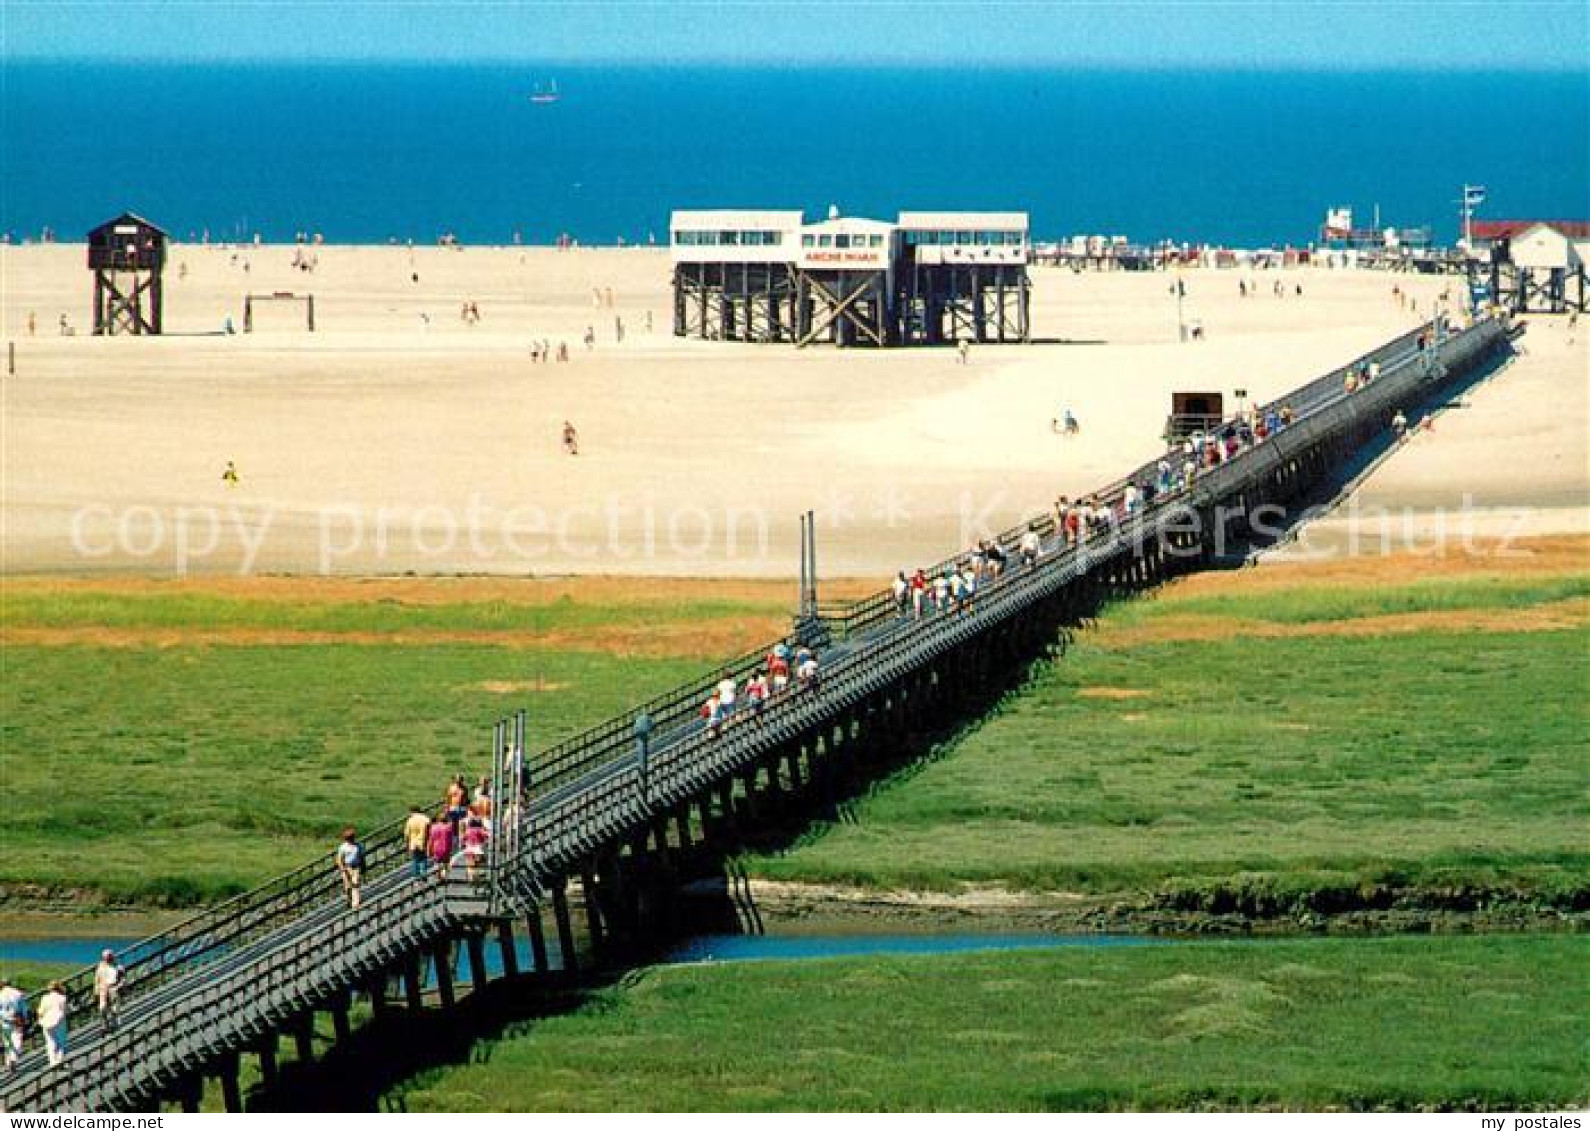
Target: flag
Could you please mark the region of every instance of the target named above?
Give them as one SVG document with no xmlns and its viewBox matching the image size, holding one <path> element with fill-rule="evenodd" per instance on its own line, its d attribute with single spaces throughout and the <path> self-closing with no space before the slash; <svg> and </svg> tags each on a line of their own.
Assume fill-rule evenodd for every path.
<svg viewBox="0 0 1590 1131">
<path fill-rule="evenodd" d="M 1483 203 L 1486 197 L 1486 186 L 1466 186 L 1464 187 L 1465 199 L 1465 204 L 1470 207 L 1475 207 Z"/>
</svg>

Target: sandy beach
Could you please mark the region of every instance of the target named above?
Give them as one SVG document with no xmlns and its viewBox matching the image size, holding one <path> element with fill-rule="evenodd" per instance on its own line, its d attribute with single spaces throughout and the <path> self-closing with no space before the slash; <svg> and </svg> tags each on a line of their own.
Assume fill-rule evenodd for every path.
<svg viewBox="0 0 1590 1131">
<path fill-rule="evenodd" d="M 6 572 L 460 573 L 792 576 L 801 511 L 818 512 L 823 574 L 873 577 L 937 558 L 978 535 L 1108 481 L 1155 453 L 1173 389 L 1275 396 L 1413 325 L 1453 279 L 1320 269 L 1186 272 L 1186 316 L 1203 324 L 1206 340 L 1181 344 L 1168 275 L 1034 270 L 1033 345 L 976 347 L 963 367 L 952 350 L 846 351 L 709 343 L 672 337 L 668 252 L 656 249 L 319 247 L 312 273 L 294 268 L 295 247 L 176 246 L 167 269 L 164 337 L 89 337 L 90 276 L 79 244 L 0 248 L 0 324 L 16 348 L 16 373 L 4 378 L 1 551 Z M 1521 357 L 1381 465 L 1357 496 L 1365 504 L 1427 513 L 1471 500 L 1481 524 L 1509 523 L 1525 507 L 1530 533 L 1586 530 L 1589 340 L 1569 344 L 1565 319 L 1532 317 Z M 318 328 L 307 333 L 301 304 L 258 305 L 253 334 L 241 332 L 244 293 L 313 292 Z M 1082 422 L 1079 437 L 1057 436 L 1050 423 L 1066 407 Z M 571 360 L 533 362 L 532 344 L 544 340 Z M 562 451 L 563 421 L 578 427 L 579 456 Z M 1393 285 L 1414 296 L 1417 313 L 1392 300 Z M 478 325 L 460 319 L 465 301 L 479 306 Z M 1252 278 L 1258 294 L 1240 297 L 1237 280 Z M 226 462 L 235 461 L 239 483 L 222 483 Z"/>
</svg>

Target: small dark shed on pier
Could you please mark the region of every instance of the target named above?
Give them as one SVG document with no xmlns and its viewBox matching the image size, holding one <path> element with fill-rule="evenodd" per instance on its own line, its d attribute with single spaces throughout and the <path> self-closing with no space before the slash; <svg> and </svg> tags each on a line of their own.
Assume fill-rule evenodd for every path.
<svg viewBox="0 0 1590 1131">
<path fill-rule="evenodd" d="M 93 334 L 97 335 L 132 334 L 161 334 L 163 317 L 162 274 L 169 234 L 152 223 L 128 211 L 88 232 L 87 265 L 94 274 Z"/>
</svg>

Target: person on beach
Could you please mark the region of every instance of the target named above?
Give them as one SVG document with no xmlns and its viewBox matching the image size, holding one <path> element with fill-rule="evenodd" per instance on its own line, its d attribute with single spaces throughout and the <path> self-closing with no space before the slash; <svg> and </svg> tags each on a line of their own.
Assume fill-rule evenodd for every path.
<svg viewBox="0 0 1590 1131">
<path fill-rule="evenodd" d="M 355 829 L 347 826 L 342 833 L 341 840 L 335 852 L 335 861 L 349 905 L 350 910 L 358 910 L 361 904 L 361 888 L 365 862 L 364 847 L 358 842 Z"/>
<path fill-rule="evenodd" d="M 38 1020 L 44 1035 L 48 1062 L 51 1067 L 60 1065 L 65 1059 L 68 1049 L 68 1023 L 70 1004 L 63 985 L 60 981 L 52 981 L 39 1001 Z"/>
<path fill-rule="evenodd" d="M 413 805 L 403 827 L 404 842 L 410 857 L 410 874 L 413 879 L 421 879 L 425 876 L 427 853 L 431 821 L 422 808 Z"/>
<path fill-rule="evenodd" d="M 594 327 L 588 325 L 583 336 L 583 341 L 587 350 L 594 349 L 595 339 Z"/>
<path fill-rule="evenodd" d="M 100 1019 L 107 1031 L 113 1031 L 116 1025 L 119 1009 L 119 1001 L 124 972 L 111 949 L 104 949 L 94 974 L 94 987 L 97 1007 Z"/>
<path fill-rule="evenodd" d="M 578 437 L 577 431 L 570 421 L 565 420 L 562 431 L 562 445 L 565 452 L 571 456 L 577 456 L 579 452 Z"/>
<path fill-rule="evenodd" d="M 1403 411 L 1399 408 L 1393 417 L 1391 422 L 1395 436 L 1399 439 L 1403 439 L 1406 435 L 1408 427 L 1408 421 Z"/>
<path fill-rule="evenodd" d="M 0 1054 L 8 1071 L 15 1072 L 18 1068 L 23 1049 L 28 1010 L 26 994 L 8 979 L 0 977 Z"/>
<path fill-rule="evenodd" d="M 962 338 L 957 342 L 958 363 L 965 366 L 968 362 L 970 348 L 970 343 L 968 339 Z"/>
<path fill-rule="evenodd" d="M 36 335 L 37 321 L 36 313 L 30 310 L 27 317 L 27 331 L 29 338 Z"/>
<path fill-rule="evenodd" d="M 615 342 L 622 345 L 624 338 L 624 323 L 621 316 L 615 316 Z"/>
<path fill-rule="evenodd" d="M 566 341 L 560 341 L 557 352 L 557 361 L 561 363 L 569 361 L 569 351 Z"/>
<path fill-rule="evenodd" d="M 234 461 L 228 460 L 221 476 L 221 481 L 230 488 L 235 488 L 240 484 L 240 479 Z"/>
</svg>

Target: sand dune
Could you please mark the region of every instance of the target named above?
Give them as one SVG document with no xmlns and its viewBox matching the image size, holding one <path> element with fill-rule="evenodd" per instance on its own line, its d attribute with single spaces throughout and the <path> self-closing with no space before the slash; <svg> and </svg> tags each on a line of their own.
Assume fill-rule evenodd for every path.
<svg viewBox="0 0 1590 1131">
<path fill-rule="evenodd" d="M 559 573 L 786 576 L 794 572 L 798 513 L 819 511 L 823 573 L 873 576 L 938 557 L 976 535 L 1115 477 L 1152 453 L 1174 388 L 1275 395 L 1387 338 L 1417 320 L 1390 299 L 1394 283 L 1414 293 L 1424 313 L 1448 280 L 1320 270 L 1285 271 L 1286 298 L 1269 293 L 1274 273 L 1256 273 L 1260 294 L 1239 298 L 1236 271 L 1189 271 L 1187 312 L 1205 325 L 1207 341 L 1181 345 L 1167 276 L 1035 271 L 1035 345 L 975 348 L 966 367 L 949 350 L 853 351 L 707 343 L 672 338 L 667 253 L 651 250 L 321 248 L 313 274 L 292 268 L 293 248 L 177 247 L 167 274 L 167 336 L 151 339 L 85 337 L 91 283 L 80 246 L 0 249 L 0 323 L 17 348 L 17 373 L 4 381 L 2 551 L 7 571 Z M 1537 506 L 1537 530 L 1582 524 L 1586 487 L 1586 341 L 1568 347 L 1562 320 L 1536 320 L 1526 356 L 1384 466 L 1364 493 L 1384 502 L 1445 505 L 1468 488 L 1485 507 Z M 253 335 L 218 333 L 228 317 L 240 328 L 244 292 L 314 291 L 318 331 L 306 333 L 298 307 L 261 306 Z M 569 363 L 532 364 L 530 344 L 568 344 Z M 1049 426 L 1064 405 L 1083 421 L 1082 436 L 1062 439 Z M 558 441 L 564 419 L 579 427 L 581 455 L 565 456 Z M 458 317 L 466 299 L 480 306 L 478 326 Z M 230 489 L 219 476 L 235 460 L 242 483 Z M 55 332 L 63 311 L 79 333 Z"/>
</svg>

